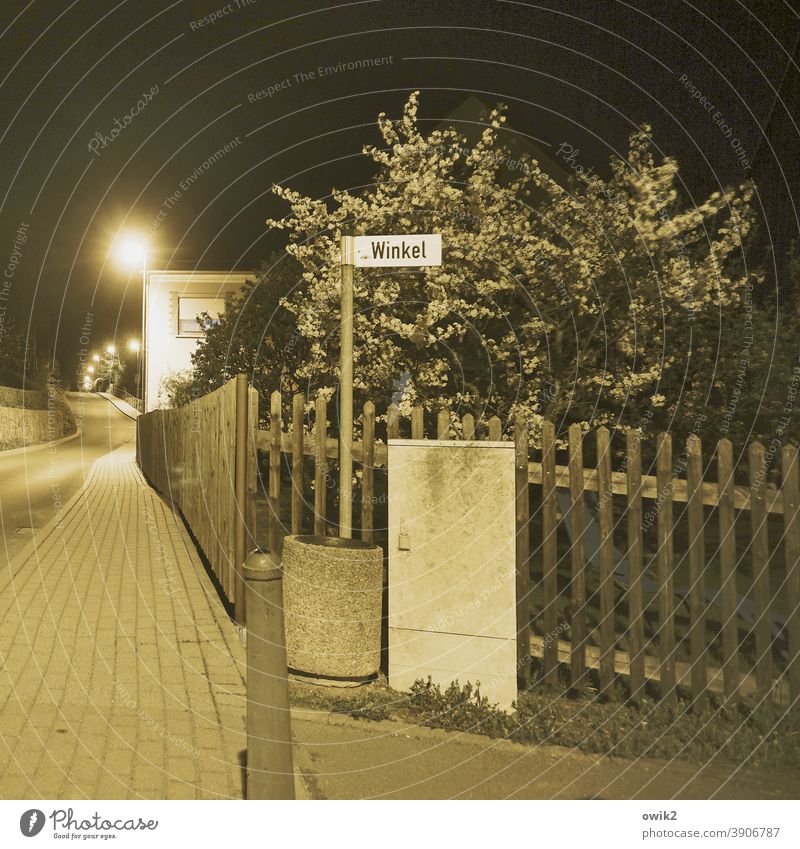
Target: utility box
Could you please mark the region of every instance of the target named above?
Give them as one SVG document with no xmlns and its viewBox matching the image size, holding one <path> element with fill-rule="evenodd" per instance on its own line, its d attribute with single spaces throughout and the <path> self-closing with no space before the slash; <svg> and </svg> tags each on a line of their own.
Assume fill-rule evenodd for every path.
<svg viewBox="0 0 800 849">
<path fill-rule="evenodd" d="M 388 636 L 389 686 L 407 691 L 416 679 L 431 679 L 444 688 L 454 681 L 480 683 L 481 694 L 508 710 L 517 697 L 516 615 L 515 476 L 513 443 L 499 442 L 408 440 L 390 440 L 388 446 L 389 539 Z"/>
</svg>

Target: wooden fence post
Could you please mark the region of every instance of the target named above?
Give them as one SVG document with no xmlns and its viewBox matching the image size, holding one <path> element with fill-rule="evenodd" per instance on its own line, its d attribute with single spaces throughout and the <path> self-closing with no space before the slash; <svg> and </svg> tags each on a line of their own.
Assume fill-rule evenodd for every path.
<svg viewBox="0 0 800 849">
<path fill-rule="evenodd" d="M 631 697 L 634 702 L 640 701 L 644 693 L 645 672 L 644 655 L 644 627 L 642 579 L 643 569 L 641 444 L 641 432 L 629 427 L 626 432 L 627 535 L 628 539 L 629 586 L 628 593 L 628 634 L 631 680 Z"/>
<path fill-rule="evenodd" d="M 250 387 L 248 391 L 248 433 L 247 442 L 248 446 L 247 495 L 247 537 L 246 552 L 257 546 L 257 502 L 259 481 L 257 435 L 259 420 L 259 394 L 255 388 Z"/>
<path fill-rule="evenodd" d="M 672 462 L 672 439 L 669 433 L 660 433 L 657 438 L 657 499 L 656 503 L 658 542 L 658 572 L 660 680 L 661 699 L 671 705 L 677 703 L 675 656 L 675 639 L 673 573 L 674 562 L 673 549 L 673 521 L 672 498 L 673 477 Z"/>
<path fill-rule="evenodd" d="M 696 435 L 690 435 L 686 444 L 687 464 L 689 551 L 689 600 L 690 628 L 689 635 L 692 691 L 693 705 L 701 709 L 705 701 L 705 693 L 707 685 L 706 636 L 705 560 L 704 531 L 702 443 Z"/>
<path fill-rule="evenodd" d="M 247 518 L 248 514 L 247 499 L 248 443 L 248 382 L 246 374 L 238 374 L 235 379 L 235 417 L 234 481 L 235 495 L 234 522 L 234 562 L 233 567 L 234 617 L 239 624 L 245 624 L 245 593 L 244 570 L 247 540 Z"/>
<path fill-rule="evenodd" d="M 791 445 L 785 445 L 782 450 L 782 465 L 783 477 L 782 488 L 784 515 L 785 541 L 785 558 L 788 618 L 788 672 L 790 701 L 794 703 L 800 698 L 800 513 L 800 470 L 797 465 L 800 459 L 797 448 Z"/>
<path fill-rule="evenodd" d="M 496 416 L 492 416 L 489 420 L 488 425 L 488 440 L 496 442 L 501 440 L 502 428 L 500 419 Z"/>
<path fill-rule="evenodd" d="M 303 424 L 305 399 L 303 393 L 296 393 L 293 397 L 292 424 L 292 491 L 291 514 L 291 534 L 296 535 L 302 534 L 304 491 L 304 456 L 303 452 L 304 442 L 304 428 Z"/>
<path fill-rule="evenodd" d="M 571 617 L 571 687 L 576 690 L 583 690 L 586 684 L 586 649 L 585 604 L 586 600 L 584 535 L 584 500 L 583 457 L 582 444 L 583 434 L 579 424 L 572 424 L 569 428 L 569 476 L 571 503 L 570 510 L 570 521 L 572 542 L 571 549 L 571 595 L 570 599 Z"/>
<path fill-rule="evenodd" d="M 556 683 L 558 662 L 557 598 L 558 594 L 557 579 L 557 527 L 556 504 L 556 456 L 554 423 L 543 420 L 542 427 L 542 519 L 543 531 L 542 546 L 543 568 L 543 606 L 544 628 L 543 663 L 543 684 L 552 685 Z"/>
<path fill-rule="evenodd" d="M 720 534 L 720 554 L 723 648 L 723 668 L 724 690 L 727 700 L 735 697 L 739 686 L 736 564 L 736 543 L 734 523 L 733 484 L 733 453 L 731 441 L 723 439 L 718 442 L 718 511 Z"/>
<path fill-rule="evenodd" d="M 361 533 L 362 539 L 368 542 L 373 542 L 374 508 L 374 477 L 375 455 L 375 409 L 373 401 L 367 401 L 363 408 L 363 443 L 362 466 L 362 500 Z"/>
<path fill-rule="evenodd" d="M 613 687 L 615 634 L 613 570 L 614 568 L 613 533 L 613 495 L 611 487 L 611 453 L 609 432 L 607 428 L 601 426 L 596 432 L 600 549 L 599 553 L 600 567 L 600 693 L 607 698 L 611 697 Z"/>
<path fill-rule="evenodd" d="M 516 507 L 516 607 L 517 643 L 517 676 L 521 689 L 526 688 L 529 680 L 530 654 L 530 593 L 529 492 L 528 454 L 529 446 L 529 436 L 527 420 L 522 413 L 518 413 L 515 419 L 515 473 Z"/>
<path fill-rule="evenodd" d="M 326 535 L 327 502 L 327 401 L 321 394 L 316 397 L 315 408 L 315 498 L 314 535 Z"/>
<path fill-rule="evenodd" d="M 282 411 L 281 393 L 276 390 L 271 395 L 270 424 L 269 489 L 270 518 L 269 533 L 269 542 L 270 552 L 274 557 L 278 558 L 282 535 L 282 526 L 280 513 L 281 465 Z"/>
<path fill-rule="evenodd" d="M 750 512 L 752 540 L 751 551 L 752 574 L 756 612 L 755 630 L 756 677 L 758 693 L 763 696 L 771 690 L 773 673 L 770 606 L 769 562 L 768 537 L 766 521 L 765 489 L 766 465 L 764 447 L 760 442 L 754 442 L 748 448 L 748 463 L 751 499 Z"/>
</svg>

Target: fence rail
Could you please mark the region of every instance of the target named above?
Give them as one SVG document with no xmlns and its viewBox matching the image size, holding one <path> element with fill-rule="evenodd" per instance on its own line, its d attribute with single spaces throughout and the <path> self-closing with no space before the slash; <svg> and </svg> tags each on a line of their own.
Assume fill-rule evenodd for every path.
<svg viewBox="0 0 800 849">
<path fill-rule="evenodd" d="M 781 488 L 766 485 L 766 452 L 758 442 L 748 448 L 748 486 L 734 483 L 733 445 L 724 438 L 707 456 L 715 461 L 717 480 L 707 480 L 702 443 L 692 436 L 679 452 L 668 433 L 655 438 L 655 475 L 642 474 L 642 435 L 628 429 L 621 452 L 616 437 L 603 427 L 588 435 L 576 424 L 569 429 L 568 449 L 557 448 L 553 423 L 544 423 L 541 449 L 530 456 L 525 422 L 519 421 L 504 436 L 515 440 L 517 476 L 516 500 L 519 652 L 524 679 L 527 675 L 526 657 L 539 658 L 541 681 L 555 686 L 565 670 L 569 687 L 578 692 L 591 685 L 610 698 L 617 675 L 623 675 L 635 700 L 648 689 L 668 702 L 676 701 L 679 685 L 699 705 L 711 691 L 732 698 L 755 694 L 783 701 L 800 697 L 800 523 L 797 448 L 787 445 L 781 449 Z M 332 528 L 326 496 L 340 447 L 328 430 L 328 402 L 320 395 L 311 406 L 302 394 L 293 396 L 289 421 L 283 422 L 281 395 L 272 394 L 270 427 L 254 433 L 255 448 L 269 454 L 268 514 L 270 547 L 278 547 L 283 533 L 324 532 Z M 383 530 L 375 527 L 376 477 L 387 465 L 387 438 L 425 438 L 425 413 L 419 407 L 403 418 L 395 405 L 389 405 L 378 438 L 374 403 L 366 402 L 361 417 L 362 438 L 353 444 L 353 456 L 360 472 L 360 535 L 371 542 Z M 477 423 L 469 413 L 456 422 L 447 409 L 437 414 L 430 438 L 504 438 L 499 418 Z M 744 513 L 751 515 L 748 538 L 741 540 Z M 597 460 L 590 469 L 584 465 L 584 450 Z M 567 465 L 555 461 L 566 450 Z"/>
<path fill-rule="evenodd" d="M 109 390 L 114 396 L 123 400 L 139 412 L 143 413 L 143 403 L 141 399 L 131 394 L 125 390 L 112 385 Z"/>
</svg>

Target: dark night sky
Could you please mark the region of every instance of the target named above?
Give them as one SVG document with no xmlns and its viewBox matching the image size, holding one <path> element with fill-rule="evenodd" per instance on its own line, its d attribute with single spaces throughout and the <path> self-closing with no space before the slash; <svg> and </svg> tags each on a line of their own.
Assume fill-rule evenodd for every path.
<svg viewBox="0 0 800 849">
<path fill-rule="evenodd" d="M 287 211 L 269 192 L 273 183 L 285 182 L 314 195 L 369 181 L 372 168 L 358 155 L 363 143 L 376 141 L 375 117 L 380 110 L 396 115 L 410 90 L 422 89 L 421 117 L 436 124 L 470 95 L 509 104 L 509 124 L 548 149 L 566 141 L 581 149 L 581 162 L 598 165 L 625 151 L 627 136 L 637 124 L 650 122 L 658 148 L 679 158 L 688 192 L 694 195 L 732 183 L 796 157 L 797 135 L 792 116 L 777 98 L 800 33 L 800 21 L 793 5 L 777 0 L 763 2 L 655 0 L 546 0 L 542 2 L 429 2 L 374 0 L 347 3 L 234 1 L 216 23 L 196 28 L 191 23 L 226 6 L 222 0 L 174 3 L 146 0 L 0 0 L 0 73 L 3 122 L 0 223 L 5 256 L 11 255 L 20 224 L 28 224 L 28 235 L 8 296 L 8 312 L 46 344 L 55 344 L 68 376 L 77 351 L 85 312 L 94 312 L 93 346 L 136 331 L 140 315 L 138 282 L 108 262 L 109 243 L 122 225 L 148 230 L 162 205 L 205 159 L 235 138 L 241 141 L 184 192 L 156 231 L 154 266 L 177 262 L 208 267 L 254 267 L 281 241 L 264 226 L 264 219 Z M 729 141 L 679 80 L 684 73 L 724 113 L 756 171 L 743 169 Z M 293 75 L 369 57 L 391 57 L 391 63 L 301 82 Z M 94 134 L 108 135 L 143 95 L 157 87 L 151 101 L 98 156 L 88 148 Z M 251 103 L 247 95 L 288 79 L 280 91 Z M 781 128 L 779 141 L 764 142 L 764 124 Z M 781 213 L 790 224 L 796 217 L 789 203 Z"/>
</svg>

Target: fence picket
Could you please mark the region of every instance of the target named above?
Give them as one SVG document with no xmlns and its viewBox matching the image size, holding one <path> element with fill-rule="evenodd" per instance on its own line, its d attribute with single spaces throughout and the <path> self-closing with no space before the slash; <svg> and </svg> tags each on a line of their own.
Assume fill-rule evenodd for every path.
<svg viewBox="0 0 800 849">
<path fill-rule="evenodd" d="M 476 439 L 474 416 L 467 412 L 462 418 L 462 439 L 469 441 Z M 526 476 L 527 474 L 527 459 L 526 461 Z"/>
<path fill-rule="evenodd" d="M 672 437 L 666 433 L 659 433 L 657 439 L 657 479 L 658 497 L 656 502 L 658 545 L 658 584 L 660 679 L 661 700 L 674 705 L 677 701 L 676 683 L 673 570 L 674 566 L 673 535 L 672 483 L 673 479 L 672 460 Z"/>
<path fill-rule="evenodd" d="M 411 421 L 411 427 L 412 439 L 416 440 L 420 440 L 424 439 L 424 407 L 417 405 L 412 408 Z"/>
<path fill-rule="evenodd" d="M 282 537 L 282 529 L 280 513 L 281 441 L 282 432 L 281 394 L 277 389 L 271 394 L 270 419 L 269 487 L 269 496 L 268 500 L 270 512 L 269 533 L 269 549 L 276 557 L 279 551 Z"/>
<path fill-rule="evenodd" d="M 291 522 L 291 531 L 293 535 L 302 534 L 303 514 L 303 490 L 304 486 L 303 463 L 303 452 L 304 430 L 303 424 L 305 399 L 303 393 L 298 393 L 293 396 L 292 425 L 292 472 L 291 479 L 292 483 Z"/>
<path fill-rule="evenodd" d="M 687 485 L 689 490 L 688 513 L 689 545 L 689 594 L 691 677 L 693 703 L 698 709 L 704 705 L 707 682 L 706 641 L 705 633 L 706 627 L 704 512 L 702 496 L 702 445 L 698 436 L 692 435 L 687 439 Z"/>
<path fill-rule="evenodd" d="M 571 673 L 571 684 L 574 690 L 581 690 L 585 687 L 586 665 L 585 586 L 584 519 L 582 431 L 580 425 L 574 424 L 569 427 L 569 446 L 570 520 L 572 541 L 571 552 L 571 653 L 570 657 Z"/>
<path fill-rule="evenodd" d="M 642 579 L 643 567 L 642 511 L 641 432 L 629 427 L 626 432 L 627 531 L 628 543 L 629 584 L 628 595 L 628 635 L 631 697 L 634 702 L 639 702 L 644 694 L 645 670 L 644 650 L 645 646 Z"/>
<path fill-rule="evenodd" d="M 611 487 L 611 455 L 609 430 L 601 426 L 596 432 L 600 548 L 599 552 L 600 570 L 600 620 L 599 625 L 600 647 L 600 693 L 608 698 L 611 694 L 614 674 L 615 621 L 613 572 L 614 568 L 613 529 L 613 497 Z"/>
<path fill-rule="evenodd" d="M 396 439 L 400 438 L 400 426 L 399 407 L 395 404 L 390 404 L 387 415 L 387 435 L 388 439 Z"/>
<path fill-rule="evenodd" d="M 518 414 L 515 420 L 515 439 L 516 565 L 516 614 L 517 636 L 517 665 L 518 679 L 523 688 L 527 685 L 529 677 L 530 592 L 529 494 L 528 468 L 529 436 L 527 420 L 522 414 Z"/>
<path fill-rule="evenodd" d="M 488 425 L 488 440 L 496 442 L 501 440 L 502 428 L 500 419 L 496 416 L 492 416 L 489 420 Z"/>
<path fill-rule="evenodd" d="M 764 447 L 760 442 L 754 442 L 748 448 L 748 466 L 751 495 L 750 515 L 752 540 L 751 551 L 753 590 L 757 618 L 754 627 L 755 632 L 756 676 L 759 695 L 765 695 L 771 687 L 773 674 L 771 635 L 769 564 L 768 536 L 764 495 L 765 481 L 767 471 Z"/>
<path fill-rule="evenodd" d="M 724 691 L 726 698 L 734 697 L 739 687 L 738 654 L 737 595 L 736 576 L 736 544 L 734 524 L 735 520 L 733 498 L 733 450 L 731 442 L 725 438 L 718 442 L 717 458 L 719 495 L 718 514 L 720 533 L 720 573 L 722 607 L 723 665 Z"/>
<path fill-rule="evenodd" d="M 363 408 L 363 446 L 362 469 L 362 495 L 361 538 L 368 542 L 373 542 L 374 492 L 375 439 L 375 408 L 373 402 L 367 401 Z"/>
<path fill-rule="evenodd" d="M 327 515 L 326 503 L 327 497 L 327 458 L 326 454 L 327 432 L 327 402 L 324 396 L 318 395 L 315 404 L 315 495 L 314 534 L 319 535 L 325 535 L 326 531 Z"/>
<path fill-rule="evenodd" d="M 783 475 L 782 492 L 784 504 L 785 555 L 788 632 L 788 672 L 790 702 L 795 703 L 800 697 L 800 515 L 798 511 L 800 507 L 800 456 L 795 446 L 787 445 L 782 448 L 782 469 Z"/>
<path fill-rule="evenodd" d="M 555 427 L 551 421 L 544 421 L 542 425 L 542 465 L 543 471 L 542 516 L 543 537 L 542 542 L 543 572 L 543 616 L 544 624 L 543 665 L 543 684 L 552 685 L 557 681 L 558 650 L 557 563 L 556 471 Z"/>
<path fill-rule="evenodd" d="M 450 416 L 449 409 L 444 407 L 439 410 L 437 418 L 437 440 L 448 440 L 450 433 Z"/>
</svg>

